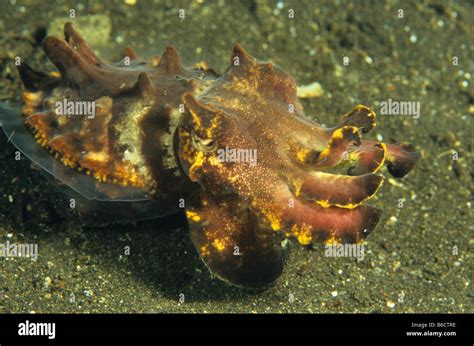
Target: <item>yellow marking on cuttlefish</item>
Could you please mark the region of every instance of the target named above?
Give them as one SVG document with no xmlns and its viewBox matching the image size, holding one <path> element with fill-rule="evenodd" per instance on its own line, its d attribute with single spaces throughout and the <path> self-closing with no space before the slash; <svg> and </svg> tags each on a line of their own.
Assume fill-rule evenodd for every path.
<svg viewBox="0 0 474 346">
<path fill-rule="evenodd" d="M 380 183 L 377 187 L 373 194 L 360 201 L 359 203 L 352 203 L 344 204 L 334 203 L 330 203 L 328 199 L 326 200 L 320 200 L 314 201 L 323 208 L 336 207 L 347 209 L 353 209 L 359 206 L 365 202 L 366 201 L 374 197 L 377 193 L 383 184 L 385 178 L 383 176 L 382 179 Z"/>
<path fill-rule="evenodd" d="M 218 127 L 220 120 L 220 112 L 216 112 L 214 117 L 212 118 L 210 126 L 206 131 L 207 136 L 208 138 L 212 138 L 213 132 L 214 129 Z"/>
<path fill-rule="evenodd" d="M 199 151 L 195 157 L 194 161 L 192 165 L 189 170 L 190 175 L 195 169 L 196 169 L 200 167 L 204 164 L 205 160 L 204 153 L 200 151 Z"/>
<path fill-rule="evenodd" d="M 281 228 L 281 222 L 279 218 L 274 215 L 269 214 L 271 215 L 267 216 L 269 219 L 271 224 L 271 228 L 276 231 L 280 230 Z"/>
<path fill-rule="evenodd" d="M 193 65 L 194 70 L 195 69 L 199 68 L 203 70 L 207 70 L 209 68 L 209 64 L 208 66 L 207 62 L 201 60 L 201 61 L 198 62 Z"/>
<path fill-rule="evenodd" d="M 210 253 L 210 252 L 208 248 L 208 247 L 207 243 L 206 245 L 201 246 L 200 251 L 201 256 L 203 257 L 211 254 Z"/>
<path fill-rule="evenodd" d="M 263 214 L 270 224 L 271 228 L 275 231 L 279 231 L 282 227 L 281 225 L 281 221 L 280 217 L 270 211 L 262 211 Z"/>
<path fill-rule="evenodd" d="M 303 184 L 301 180 L 298 179 L 293 182 L 294 190 L 295 188 L 294 193 L 295 197 L 299 197 L 301 193 L 301 189 Z"/>
<path fill-rule="evenodd" d="M 312 236 L 305 233 L 303 233 L 299 235 L 297 239 L 300 244 L 305 245 L 309 245 L 312 241 Z"/>
<path fill-rule="evenodd" d="M 336 245 L 340 244 L 340 240 L 334 235 L 336 234 L 331 234 L 331 235 L 327 240 L 326 238 L 325 244 L 328 245 Z"/>
<path fill-rule="evenodd" d="M 378 166 L 375 168 L 374 173 L 378 171 L 383 165 L 386 159 L 387 153 L 387 151 L 385 143 L 380 142 L 379 144 L 381 145 L 383 150 L 383 154 L 384 154 L 382 159 Z"/>
<path fill-rule="evenodd" d="M 300 226 L 296 224 L 293 225 L 289 233 L 289 234 L 293 236 L 297 239 L 300 244 L 305 245 L 309 245 L 312 241 L 313 240 L 312 233 L 312 227 L 304 223 Z"/>
<path fill-rule="evenodd" d="M 201 221 L 201 217 L 198 213 L 191 211 L 186 211 L 186 215 L 188 219 L 190 219 L 195 222 L 197 222 Z"/>
<path fill-rule="evenodd" d="M 209 161 L 209 163 L 213 166 L 220 167 L 222 166 L 222 162 L 215 156 L 211 156 L 208 161 Z"/>
<path fill-rule="evenodd" d="M 318 200 L 314 202 L 318 203 L 317 204 L 324 208 L 328 208 L 332 206 L 333 205 L 329 203 L 329 200 Z"/>
<path fill-rule="evenodd" d="M 76 165 L 74 161 L 69 159 L 70 158 L 64 157 L 63 157 L 60 159 L 62 163 L 66 166 L 71 168 L 75 168 Z M 89 171 L 88 172 L 90 175 Z"/>
<path fill-rule="evenodd" d="M 201 119 L 198 114 L 188 107 L 188 110 L 192 116 L 197 126 L 200 127 L 202 123 L 201 124 Z"/>
<path fill-rule="evenodd" d="M 344 135 L 343 137 L 343 128 L 340 128 L 333 132 L 332 136 L 331 137 L 331 141 L 334 140 L 339 139 L 343 139 Z"/>
<path fill-rule="evenodd" d="M 330 204 L 329 200 L 319 200 L 314 202 L 318 203 L 317 204 L 324 208 L 335 207 L 343 208 L 348 209 L 353 209 L 360 205 L 364 200 L 361 202 L 357 204 L 353 204 L 351 203 L 347 204 L 331 203 Z"/>
<path fill-rule="evenodd" d="M 108 155 L 104 152 L 89 152 L 86 157 L 89 160 L 101 162 L 106 162 L 108 159 Z"/>
<path fill-rule="evenodd" d="M 33 103 L 36 105 L 40 103 L 43 99 L 44 97 L 44 93 L 43 91 L 39 91 L 33 92 L 25 91 L 22 95 L 25 102 L 28 103 Z"/>
<path fill-rule="evenodd" d="M 220 239 L 214 239 L 213 243 L 211 244 L 220 252 L 222 252 L 226 247 L 225 243 Z"/>
<path fill-rule="evenodd" d="M 329 142 L 325 148 L 321 152 L 319 156 L 318 161 L 322 161 L 323 160 L 331 154 L 331 147 L 335 140 L 339 140 L 343 138 L 342 131 L 339 131 L 342 129 L 337 129 L 333 134 Z"/>
<path fill-rule="evenodd" d="M 305 162 L 307 158 L 311 152 L 311 150 L 307 148 L 299 148 L 301 149 L 297 150 L 296 154 L 297 160 L 301 162 Z"/>
<path fill-rule="evenodd" d="M 375 121 L 376 117 L 376 113 L 370 108 L 366 106 L 362 105 L 357 105 L 355 108 L 355 110 L 365 110 L 368 112 L 367 116 L 371 118 L 374 118 L 373 128 L 377 127 L 376 126 L 376 122 Z M 349 116 L 352 112 L 349 112 L 345 117 Z"/>
</svg>

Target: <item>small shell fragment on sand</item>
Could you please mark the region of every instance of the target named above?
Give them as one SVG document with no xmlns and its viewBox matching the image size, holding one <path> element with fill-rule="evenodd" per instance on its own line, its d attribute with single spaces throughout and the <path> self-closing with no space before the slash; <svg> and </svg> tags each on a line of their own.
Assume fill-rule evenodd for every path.
<svg viewBox="0 0 474 346">
<path fill-rule="evenodd" d="M 297 87 L 297 96 L 300 98 L 314 98 L 321 97 L 324 93 L 324 91 L 322 87 L 319 82 L 310 83 L 312 84 Z"/>
</svg>

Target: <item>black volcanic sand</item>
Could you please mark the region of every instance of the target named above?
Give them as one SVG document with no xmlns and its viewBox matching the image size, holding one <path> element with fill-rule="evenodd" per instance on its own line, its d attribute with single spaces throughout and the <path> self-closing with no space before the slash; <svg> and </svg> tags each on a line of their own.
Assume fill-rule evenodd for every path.
<svg viewBox="0 0 474 346">
<path fill-rule="evenodd" d="M 0 134 L 0 242 L 38 243 L 40 256 L 36 262 L 25 258 L 0 260 L 0 312 L 473 312 L 472 253 L 472 146 L 474 101 L 473 6 L 469 1 L 382 2 L 306 1 L 203 1 L 190 3 L 186 1 L 139 1 L 131 5 L 118 1 L 103 4 L 69 1 L 52 4 L 39 1 L 11 1 L 0 3 L 0 99 L 19 102 L 22 88 L 12 59 L 17 55 L 37 69 L 53 70 L 39 47 L 53 20 L 66 22 L 71 8 L 76 9 L 76 20 L 104 59 L 117 59 L 122 47 L 131 46 L 144 56 L 160 55 L 167 43 L 176 46 L 185 64 L 204 60 L 221 73 L 227 68 L 233 43 L 239 42 L 256 57 L 273 60 L 294 76 L 300 86 L 319 81 L 325 91 L 322 97 L 303 101 L 307 115 L 323 124 L 336 124 L 338 117 L 360 103 L 372 107 L 378 114 L 378 126 L 370 136 L 388 142 L 403 141 L 413 143 L 425 155 L 416 170 L 402 180 L 387 179 L 379 194 L 369 203 L 385 210 L 380 224 L 367 240 L 364 260 L 358 263 L 354 258 L 327 258 L 323 246 L 303 247 L 291 241 L 292 251 L 283 275 L 273 286 L 261 291 L 249 291 L 227 286 L 212 277 L 196 255 L 187 232 L 177 217 L 103 227 L 83 226 L 81 217 L 69 208 L 68 198 L 26 160 L 14 161 L 15 148 Z M 407 115 L 380 115 L 380 102 L 389 100 L 421 102 L 421 114 L 419 120 Z M 178 19 L 178 9 L 185 9 L 185 19 Z M 131 255 L 124 256 L 124 246 L 131 246 Z M 289 9 L 294 9 L 294 19 L 287 18 Z M 351 60 L 348 66 L 341 64 L 345 56 Z M 87 25 L 95 21 L 99 29 Z M 458 154 L 458 160 L 453 160 L 453 150 Z M 397 16 L 403 8 L 403 19 Z M 389 177 L 384 167 L 381 173 Z"/>
</svg>

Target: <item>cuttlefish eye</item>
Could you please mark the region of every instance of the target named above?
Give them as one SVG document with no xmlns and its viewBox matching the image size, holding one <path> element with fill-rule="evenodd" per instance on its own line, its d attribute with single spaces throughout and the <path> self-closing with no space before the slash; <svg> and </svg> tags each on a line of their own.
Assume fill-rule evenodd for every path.
<svg viewBox="0 0 474 346">
<path fill-rule="evenodd" d="M 198 150 L 206 152 L 210 152 L 214 151 L 217 147 L 217 142 L 211 138 L 203 138 L 199 137 L 193 130 L 192 135 L 192 146 Z"/>
</svg>

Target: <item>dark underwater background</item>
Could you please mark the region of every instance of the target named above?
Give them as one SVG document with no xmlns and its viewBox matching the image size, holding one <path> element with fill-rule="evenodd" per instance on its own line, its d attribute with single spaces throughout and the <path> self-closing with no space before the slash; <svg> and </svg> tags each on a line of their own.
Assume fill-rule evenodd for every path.
<svg viewBox="0 0 474 346">
<path fill-rule="evenodd" d="M 0 242 L 34 243 L 39 245 L 39 260 L 0 258 L 0 312 L 184 312 L 320 313 L 333 312 L 473 312 L 473 226 L 472 207 L 474 86 L 474 4 L 470 1 L 212 1 L 0 1 L 0 102 L 21 102 L 21 83 L 13 61 L 17 55 L 38 70 L 55 70 L 42 52 L 40 42 L 47 35 L 60 35 L 63 23 L 71 19 L 95 51 L 106 61 L 118 60 L 121 49 L 130 45 L 142 56 L 160 55 L 167 44 L 177 47 L 185 66 L 203 60 L 220 73 L 224 72 L 230 60 L 230 49 L 238 41 L 254 56 L 263 60 L 272 60 L 293 75 L 299 86 L 319 82 L 323 91 L 321 97 L 303 100 L 306 115 L 325 125 L 335 124 L 339 116 L 359 104 L 367 105 L 377 112 L 377 126 L 370 137 L 388 142 L 402 141 L 411 143 L 424 154 L 416 169 L 402 180 L 389 179 L 385 167 L 381 172 L 388 177 L 380 192 L 369 203 L 385 210 L 381 222 L 365 243 L 365 259 L 360 262 L 352 258 L 326 258 L 322 244 L 306 248 L 290 241 L 291 252 L 282 277 L 266 290 L 250 291 L 228 286 L 213 278 L 196 254 L 183 221 L 180 216 L 107 226 L 84 225 L 84 219 L 69 207 L 68 197 L 27 160 L 14 161 L 15 149 L 0 132 Z M 421 102 L 420 118 L 379 114 L 380 103 L 389 99 Z M 343 57 L 350 57 L 350 66 L 343 66 Z M 124 246 L 130 246 L 130 256 L 124 256 Z M 185 18 L 179 18 L 179 9 L 184 9 Z M 76 18 L 70 19 L 71 8 Z"/>
</svg>

